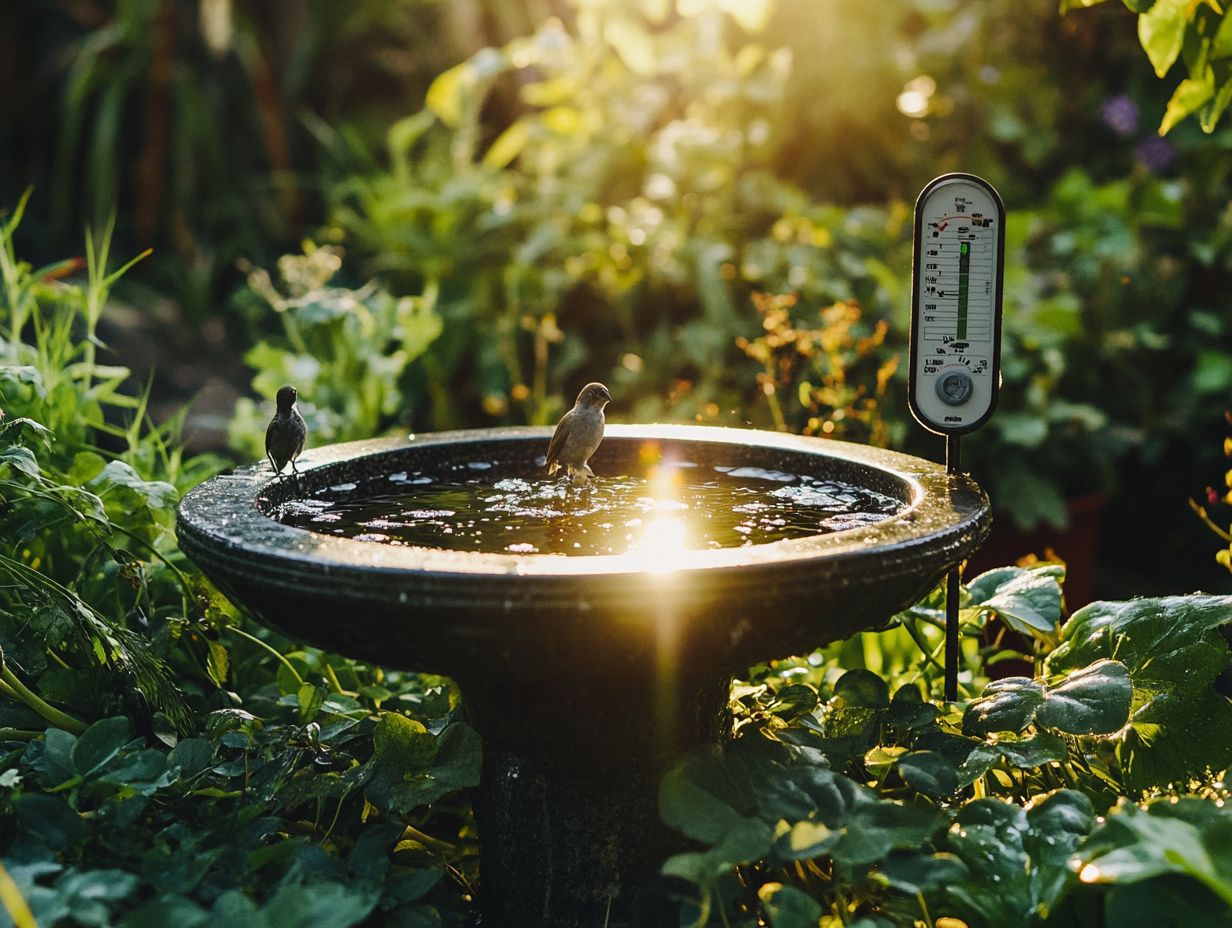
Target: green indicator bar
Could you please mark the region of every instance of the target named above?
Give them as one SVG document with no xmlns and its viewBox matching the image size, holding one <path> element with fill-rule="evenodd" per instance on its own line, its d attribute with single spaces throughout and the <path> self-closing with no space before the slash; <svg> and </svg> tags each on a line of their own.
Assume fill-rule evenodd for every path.
<svg viewBox="0 0 1232 928">
<path fill-rule="evenodd" d="M 960 342 L 967 339 L 967 318 L 970 251 L 969 243 L 963 242 L 960 246 L 959 269 L 959 279 L 957 331 L 957 338 Z"/>
</svg>

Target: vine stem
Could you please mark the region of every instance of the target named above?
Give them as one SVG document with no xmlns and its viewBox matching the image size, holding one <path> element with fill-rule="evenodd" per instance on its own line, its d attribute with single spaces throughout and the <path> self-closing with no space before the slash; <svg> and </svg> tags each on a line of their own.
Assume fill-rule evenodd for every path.
<svg viewBox="0 0 1232 928">
<path fill-rule="evenodd" d="M 0 741 L 31 741 L 43 735 L 41 731 L 24 730 L 4 727 L 6 728 L 0 728 Z"/>
<path fill-rule="evenodd" d="M 409 824 L 405 828 L 400 840 L 413 839 L 428 849 L 444 855 L 456 851 L 456 847 L 452 844 L 427 834 Z"/>
<path fill-rule="evenodd" d="M 88 727 L 85 723 L 53 707 L 24 685 L 8 667 L 0 667 L 0 691 L 19 701 L 24 703 L 53 725 L 80 736 Z"/>
<path fill-rule="evenodd" d="M 0 862 L 0 901 L 14 923 L 15 928 L 38 928 L 36 920 L 20 890 L 4 866 Z"/>
<path fill-rule="evenodd" d="M 289 671 L 300 686 L 304 683 L 303 679 L 288 659 L 266 642 L 250 634 L 235 626 L 225 624 L 223 628 L 261 647 L 282 663 Z"/>
<path fill-rule="evenodd" d="M 1204 508 L 1191 498 L 1188 503 L 1193 510 L 1209 529 L 1213 531 L 1219 537 L 1228 542 L 1232 542 L 1232 534 L 1216 525 L 1211 519 Z"/>
</svg>

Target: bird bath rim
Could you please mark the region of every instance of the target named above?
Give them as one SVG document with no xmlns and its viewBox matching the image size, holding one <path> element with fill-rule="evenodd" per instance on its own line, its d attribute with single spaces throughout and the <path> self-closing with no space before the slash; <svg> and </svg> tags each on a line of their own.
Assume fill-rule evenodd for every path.
<svg viewBox="0 0 1232 928">
<path fill-rule="evenodd" d="M 740 466 L 741 448 L 763 455 L 776 451 L 834 460 L 880 477 L 883 490 L 903 502 L 901 510 L 876 523 L 840 531 L 751 545 L 689 550 L 672 557 L 669 572 L 676 575 L 814 559 L 841 559 L 870 553 L 870 549 L 910 545 L 928 536 L 976 527 L 965 522 L 986 522 L 987 499 L 970 478 L 947 475 L 942 466 L 913 456 L 849 442 L 757 430 L 702 426 L 652 424 L 607 426 L 605 444 L 632 441 L 682 443 L 731 447 L 730 464 Z M 269 513 L 277 503 L 299 496 L 294 478 L 275 478 L 262 462 L 207 481 L 184 496 L 179 512 L 180 531 L 211 545 L 241 545 L 251 557 L 310 562 L 317 571 L 350 570 L 441 575 L 557 577 L 658 575 L 666 571 L 637 551 L 614 555 L 510 554 L 386 544 L 337 537 L 279 523 Z M 346 466 L 359 466 L 362 480 L 380 472 L 363 468 L 363 462 L 401 452 L 442 446 L 458 449 L 507 442 L 549 441 L 551 427 L 511 427 L 429 433 L 402 438 L 370 439 L 307 449 L 298 460 L 302 480 L 313 490 L 347 482 Z"/>
</svg>

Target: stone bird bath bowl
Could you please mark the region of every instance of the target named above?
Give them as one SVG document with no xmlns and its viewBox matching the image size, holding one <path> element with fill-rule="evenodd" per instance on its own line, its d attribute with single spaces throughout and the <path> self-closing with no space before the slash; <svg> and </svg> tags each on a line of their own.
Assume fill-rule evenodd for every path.
<svg viewBox="0 0 1232 928">
<path fill-rule="evenodd" d="M 530 428 L 453 432 L 343 444 L 308 450 L 300 460 L 301 482 L 276 481 L 263 464 L 209 480 L 186 495 L 177 514 L 180 546 L 228 596 L 292 638 L 375 664 L 452 676 L 485 747 L 482 782 L 475 796 L 481 847 L 481 920 L 484 928 L 565 928 L 623 924 L 638 886 L 679 843 L 657 818 L 657 780 L 682 752 L 727 735 L 729 679 L 755 662 L 798 654 L 880 624 L 914 601 L 981 544 L 991 524 L 987 499 L 975 483 L 919 458 L 847 443 L 757 431 L 681 426 L 611 426 L 591 466 L 599 476 L 643 473 L 646 447 L 700 466 L 754 467 L 847 482 L 895 497 L 904 507 L 884 521 L 843 531 L 756 545 L 684 552 L 669 558 L 497 554 L 397 546 L 341 538 L 283 525 L 267 515 L 281 502 L 346 482 L 478 461 L 523 473 L 545 452 L 551 429 Z"/>
</svg>

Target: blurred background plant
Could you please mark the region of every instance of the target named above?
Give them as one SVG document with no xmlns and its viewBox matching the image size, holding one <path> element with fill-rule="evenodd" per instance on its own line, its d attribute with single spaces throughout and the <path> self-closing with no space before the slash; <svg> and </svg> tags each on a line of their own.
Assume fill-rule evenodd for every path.
<svg viewBox="0 0 1232 928">
<path fill-rule="evenodd" d="M 328 286 L 342 266 L 342 250 L 329 246 L 317 247 L 308 242 L 303 255 L 286 255 L 278 260 L 279 288 L 264 269 L 252 269 L 243 297 L 258 304 L 257 310 L 273 310 L 283 322 L 283 335 L 259 341 L 244 356 L 256 373 L 252 383 L 254 392 L 271 400 L 283 383 L 293 383 L 305 398 L 299 405 L 315 442 L 326 443 L 372 437 L 399 421 L 409 421 L 413 409 L 408 408 L 406 378 L 413 363 L 422 356 L 441 331 L 441 321 L 433 310 L 435 287 L 422 297 L 396 297 L 372 283 L 356 289 Z M 264 456 L 264 433 L 272 411 L 245 397 L 239 401 L 230 425 L 233 447 L 247 458 Z"/>
<path fill-rule="evenodd" d="M 883 319 L 871 326 L 861 325 L 861 309 L 853 300 L 818 309 L 816 327 L 792 317 L 797 297 L 753 293 L 753 303 L 762 319 L 763 334 L 753 339 L 737 338 L 737 346 L 763 367 L 756 379 L 766 400 L 775 429 L 838 438 L 886 447 L 889 442 L 889 423 L 882 409 L 889 381 L 898 367 L 898 354 L 882 355 L 889 326 Z"/>
<path fill-rule="evenodd" d="M 1232 572 L 1232 524 L 1225 528 L 1217 522 L 1210 513 L 1211 509 L 1232 505 L 1232 468 L 1225 472 L 1223 490 L 1217 490 L 1209 485 L 1206 489 L 1205 496 L 1202 502 L 1192 499 L 1188 500 L 1191 508 L 1203 523 L 1219 538 L 1226 544 L 1215 553 L 1215 561 L 1224 568 Z M 1232 438 L 1225 437 L 1223 443 L 1223 451 L 1225 458 L 1232 458 Z M 1232 413 L 1225 412 L 1224 418 L 1228 424 L 1232 426 Z"/>
</svg>

